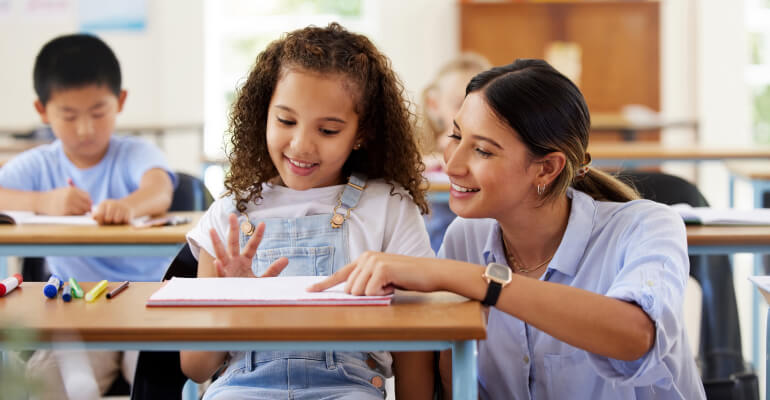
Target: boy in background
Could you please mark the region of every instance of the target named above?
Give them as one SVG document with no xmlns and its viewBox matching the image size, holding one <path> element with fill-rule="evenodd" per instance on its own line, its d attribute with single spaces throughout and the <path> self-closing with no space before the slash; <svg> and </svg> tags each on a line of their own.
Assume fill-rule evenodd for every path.
<svg viewBox="0 0 770 400">
<path fill-rule="evenodd" d="M 125 224 L 138 216 L 163 214 L 170 206 L 176 177 L 170 169 L 161 151 L 149 143 L 138 138 L 113 136 L 117 114 L 122 110 L 127 93 L 121 86 L 121 73 L 118 61 L 111 49 L 97 37 L 83 33 L 58 37 L 45 44 L 37 56 L 34 67 L 35 107 L 44 123 L 49 124 L 57 139 L 52 143 L 22 153 L 0 168 L 0 209 L 29 211 L 51 215 L 81 215 L 90 212 L 99 224 Z M 64 280 L 73 277 L 80 281 L 159 281 L 163 275 L 168 259 L 155 257 L 46 257 L 49 269 Z M 27 374 L 43 379 L 47 385 L 42 398 L 57 398 L 62 396 L 62 375 L 52 351 L 35 351 L 27 364 Z M 121 369 L 121 352 L 87 352 L 100 391 L 104 394 Z M 127 377 L 130 382 L 133 377 L 132 368 Z"/>
</svg>

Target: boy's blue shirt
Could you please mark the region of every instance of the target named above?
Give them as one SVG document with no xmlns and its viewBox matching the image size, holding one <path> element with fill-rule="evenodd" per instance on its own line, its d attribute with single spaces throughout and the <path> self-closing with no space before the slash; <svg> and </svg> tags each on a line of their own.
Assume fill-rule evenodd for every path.
<svg viewBox="0 0 770 400">
<path fill-rule="evenodd" d="M 138 138 L 114 136 L 110 139 L 108 151 L 98 165 L 85 169 L 79 169 L 67 158 L 59 140 L 27 151 L 13 158 L 0 169 L 0 188 L 31 191 L 47 191 L 67 186 L 68 179 L 72 179 L 76 187 L 88 192 L 94 205 L 108 199 L 117 199 L 125 197 L 138 189 L 142 177 L 149 169 L 160 168 L 167 171 L 175 188 L 177 183 L 177 178 L 168 165 L 162 152 L 150 143 Z M 161 279 L 170 258 L 148 257 L 46 257 L 49 269 L 64 279 L 72 277 L 82 281 L 98 281 L 104 279 L 112 281 L 157 281 Z"/>
</svg>

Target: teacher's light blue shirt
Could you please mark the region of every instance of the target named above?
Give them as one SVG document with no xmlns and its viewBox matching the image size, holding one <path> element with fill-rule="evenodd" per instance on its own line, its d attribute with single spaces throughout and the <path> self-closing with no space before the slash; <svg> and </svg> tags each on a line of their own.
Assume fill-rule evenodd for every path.
<svg viewBox="0 0 770 400">
<path fill-rule="evenodd" d="M 639 360 L 627 362 L 593 354 L 562 342 L 510 315 L 493 308 L 489 311 L 487 339 L 479 342 L 479 394 L 481 399 L 662 399 L 705 399 L 704 389 L 686 338 L 683 323 L 683 298 L 689 270 L 685 228 L 680 217 L 666 206 L 645 200 L 622 203 L 596 201 L 584 193 L 570 188 L 567 194 L 572 200 L 571 211 L 564 237 L 541 279 L 586 290 L 639 305 L 655 323 L 656 336 L 653 348 Z M 506 264 L 497 221 L 490 219 L 469 219 L 457 218 L 448 229 L 439 257 L 485 265 L 491 262 Z"/>
</svg>

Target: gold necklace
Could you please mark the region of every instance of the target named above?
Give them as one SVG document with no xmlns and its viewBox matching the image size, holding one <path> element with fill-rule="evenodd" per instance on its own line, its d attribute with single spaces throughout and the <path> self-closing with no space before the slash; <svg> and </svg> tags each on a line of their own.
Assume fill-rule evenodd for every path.
<svg viewBox="0 0 770 400">
<path fill-rule="evenodd" d="M 513 268 L 515 273 L 524 273 L 526 274 L 534 272 L 540 269 L 549 263 L 555 254 L 555 252 L 544 261 L 536 266 L 531 267 L 527 267 L 519 262 L 513 255 L 509 249 L 513 247 L 509 245 L 501 230 L 501 234 L 504 247 L 505 256 L 508 261 Z"/>
</svg>

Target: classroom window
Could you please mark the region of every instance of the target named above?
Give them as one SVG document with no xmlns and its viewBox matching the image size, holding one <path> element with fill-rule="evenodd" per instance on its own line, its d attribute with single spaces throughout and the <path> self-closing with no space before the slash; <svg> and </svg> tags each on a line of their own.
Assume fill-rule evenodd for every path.
<svg viewBox="0 0 770 400">
<path fill-rule="evenodd" d="M 763 144 L 770 144 L 770 0 L 747 0 L 746 6 L 749 47 L 749 64 L 747 74 L 748 82 L 752 96 L 752 111 L 755 142 Z"/>
<path fill-rule="evenodd" d="M 207 186 L 214 194 L 222 193 L 224 147 L 227 142 L 227 131 L 229 110 L 239 87 L 245 80 L 259 52 L 285 32 L 310 25 L 323 26 L 335 21 L 353 31 L 369 35 L 373 26 L 368 10 L 372 9 L 370 0 L 206 0 L 205 35 L 206 56 L 205 65 L 205 97 L 204 156 L 206 160 L 204 178 Z"/>
</svg>

